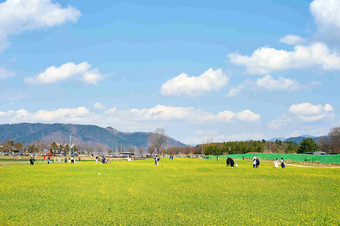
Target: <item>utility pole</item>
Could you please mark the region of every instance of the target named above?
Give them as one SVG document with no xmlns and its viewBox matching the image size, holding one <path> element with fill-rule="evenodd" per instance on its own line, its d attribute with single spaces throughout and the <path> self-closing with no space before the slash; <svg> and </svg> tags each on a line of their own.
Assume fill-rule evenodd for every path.
<svg viewBox="0 0 340 226">
<path fill-rule="evenodd" d="M 69 154 L 72 155 L 71 150 L 72 137 L 72 133 L 70 133 L 69 138 Z M 74 156 L 74 153 L 73 154 Z"/>
</svg>

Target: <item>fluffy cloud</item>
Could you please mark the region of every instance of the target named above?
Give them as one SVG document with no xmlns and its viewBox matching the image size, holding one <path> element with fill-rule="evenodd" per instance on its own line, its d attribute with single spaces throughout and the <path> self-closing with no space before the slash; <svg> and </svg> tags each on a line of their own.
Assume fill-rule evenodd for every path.
<svg viewBox="0 0 340 226">
<path fill-rule="evenodd" d="M 311 82 L 308 84 L 304 84 L 306 85 L 301 84 L 295 80 L 290 79 L 279 76 L 277 80 L 270 75 L 265 75 L 265 76 L 254 81 L 252 81 L 248 79 L 246 81 L 232 89 L 228 92 L 227 96 L 229 97 L 233 97 L 239 94 L 243 89 L 247 88 L 247 90 L 256 90 L 277 91 L 287 91 L 289 92 L 301 90 L 311 89 L 321 84 L 318 82 Z"/>
<path fill-rule="evenodd" d="M 316 121 L 324 118 L 328 116 L 332 113 L 334 109 L 333 108 L 330 104 L 326 104 L 323 106 L 319 104 L 320 105 L 314 105 L 310 103 L 302 103 L 295 105 L 291 105 L 289 109 L 289 112 L 297 116 L 304 121 Z"/>
<path fill-rule="evenodd" d="M 95 109 L 99 110 L 107 108 L 104 106 L 106 105 L 101 104 L 103 103 L 97 102 L 94 104 L 93 104 L 92 108 Z"/>
<path fill-rule="evenodd" d="M 72 7 L 63 8 L 57 3 L 52 3 L 51 0 L 8 0 L 1 3 L 0 6 L 0 52 L 4 50 L 9 44 L 7 40 L 8 35 L 19 33 L 23 31 L 30 31 L 35 29 L 44 28 L 50 27 L 62 24 L 68 21 L 76 22 L 81 14 L 78 10 Z"/>
<path fill-rule="evenodd" d="M 174 78 L 169 80 L 161 86 L 161 94 L 164 96 L 196 96 L 208 91 L 218 90 L 222 88 L 227 84 L 229 80 L 227 76 L 223 73 L 221 69 L 214 70 L 210 68 L 202 74 L 196 77 L 194 76 L 189 77 L 187 73 L 183 73 Z"/>
<path fill-rule="evenodd" d="M 303 43 L 305 40 L 305 39 L 299 36 L 293 35 L 287 35 L 283 37 L 280 40 L 280 42 L 290 45 L 294 45 Z"/>
<path fill-rule="evenodd" d="M 337 34 L 340 34 L 340 1 L 338 0 L 314 0 L 310 5 L 310 9 L 313 16 L 318 27 L 318 30 L 325 33 L 328 32 L 332 32 L 333 34 L 334 30 Z"/>
<path fill-rule="evenodd" d="M 25 78 L 25 82 L 31 84 L 50 84 L 55 83 L 61 81 L 72 79 L 79 80 L 87 84 L 96 84 L 104 78 L 104 75 L 100 74 L 97 69 L 91 67 L 91 65 L 86 62 L 83 62 L 79 64 L 75 64 L 72 62 L 64 64 L 59 67 L 52 66 L 48 68 L 43 72 L 33 77 L 29 77 Z"/>
<path fill-rule="evenodd" d="M 326 44 L 320 43 L 315 43 L 305 46 L 301 45 L 295 46 L 293 51 L 279 50 L 272 48 L 265 47 L 255 50 L 251 56 L 244 56 L 237 53 L 232 53 L 228 55 L 230 62 L 234 64 L 244 66 L 247 68 L 247 72 L 251 74 L 263 74 L 268 73 L 273 71 L 277 71 L 295 68 L 303 68 L 314 67 L 318 66 L 325 70 L 340 70 L 340 56 L 334 51 L 330 50 Z"/>
<path fill-rule="evenodd" d="M 338 119 L 336 119 L 333 108 L 330 104 L 318 105 L 314 105 L 310 103 L 300 103 L 302 104 L 291 105 L 286 113 L 279 115 L 276 119 L 271 121 L 267 123 L 267 128 L 271 130 L 272 132 L 278 134 L 275 136 L 284 136 L 288 137 L 295 136 L 299 136 L 305 134 L 314 135 L 318 136 L 327 134 L 330 128 L 334 127 L 334 124 L 338 124 Z M 273 135 L 270 136 L 273 137 Z"/>
<path fill-rule="evenodd" d="M 40 110 L 36 112 L 30 113 L 25 109 L 21 109 L 16 111 L 10 110 L 6 112 L 0 112 L 0 120 L 9 122 L 13 123 L 22 122 L 54 122 L 77 123 L 82 122 L 84 117 L 88 117 L 90 113 L 88 109 L 84 107 L 80 107 L 76 108 L 60 108 L 56 110 Z"/>
<path fill-rule="evenodd" d="M 271 75 L 267 75 L 262 78 L 257 79 L 256 82 L 257 86 L 263 89 L 272 90 L 284 90 L 293 91 L 301 89 L 303 87 L 295 80 L 293 80 L 286 78 L 280 76 L 276 81 Z"/>
<path fill-rule="evenodd" d="M 216 114 L 191 107 L 178 107 L 172 106 L 158 105 L 151 108 L 133 109 L 121 111 L 117 111 L 117 109 L 114 109 L 113 114 L 118 114 L 125 117 L 137 120 L 163 120 L 167 121 L 172 120 L 183 120 L 188 121 L 195 124 L 202 124 L 212 122 L 229 122 L 232 120 L 244 121 L 253 122 L 258 121 L 261 119 L 260 115 L 253 112 L 249 110 L 245 110 L 240 112 L 235 113 L 230 111 L 226 111 L 220 112 Z"/>
</svg>

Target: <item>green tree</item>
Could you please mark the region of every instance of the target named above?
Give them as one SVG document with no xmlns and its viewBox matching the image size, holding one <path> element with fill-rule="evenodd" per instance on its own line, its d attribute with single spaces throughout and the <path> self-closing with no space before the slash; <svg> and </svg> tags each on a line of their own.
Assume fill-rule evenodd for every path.
<svg viewBox="0 0 340 226">
<path fill-rule="evenodd" d="M 291 142 L 287 142 L 288 145 L 286 149 L 285 148 L 285 153 L 297 153 L 299 148 L 299 145 L 295 143 Z"/>
<path fill-rule="evenodd" d="M 307 138 L 303 140 L 300 144 L 300 146 L 298 150 L 298 153 L 310 152 L 314 152 L 319 151 L 319 147 L 317 143 L 311 138 Z"/>
</svg>

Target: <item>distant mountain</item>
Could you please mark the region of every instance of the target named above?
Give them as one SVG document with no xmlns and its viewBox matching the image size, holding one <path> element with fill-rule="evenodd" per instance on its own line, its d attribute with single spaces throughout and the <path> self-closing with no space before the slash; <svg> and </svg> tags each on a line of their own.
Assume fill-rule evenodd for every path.
<svg viewBox="0 0 340 226">
<path fill-rule="evenodd" d="M 98 126 L 92 125 L 62 124 L 58 123 L 54 124 L 30 123 L 21 123 L 19 124 L 6 124 L 0 125 L 0 142 L 3 142 L 12 139 L 16 142 L 28 143 L 32 143 L 37 140 L 48 142 L 50 141 L 63 142 L 68 142 L 70 133 L 72 133 L 72 139 L 74 143 L 89 142 L 94 144 L 98 143 L 110 147 L 116 147 L 117 144 L 127 147 L 132 145 L 137 147 L 142 146 L 147 146 L 147 139 L 151 133 L 147 132 L 133 132 L 131 133 L 119 131 L 111 127 L 103 128 Z M 182 143 L 169 137 L 168 142 L 168 147 L 177 146 L 186 146 Z"/>
<path fill-rule="evenodd" d="M 287 142 L 291 142 L 295 143 L 300 144 L 304 139 L 311 138 L 316 142 L 318 141 L 319 137 L 312 136 L 306 135 L 302 135 L 304 136 L 292 137 L 291 137 L 285 140 Z"/>
<path fill-rule="evenodd" d="M 272 138 L 267 141 L 275 142 L 277 140 L 284 141 L 287 139 L 283 137 L 279 137 L 275 138 Z"/>
<path fill-rule="evenodd" d="M 319 138 L 320 137 L 317 137 L 309 135 L 300 135 L 302 136 L 294 137 L 286 138 L 282 137 L 274 138 L 267 140 L 270 141 L 275 142 L 277 140 L 285 141 L 287 142 L 291 142 L 299 144 L 305 139 L 307 138 L 311 138 L 317 142 Z"/>
</svg>

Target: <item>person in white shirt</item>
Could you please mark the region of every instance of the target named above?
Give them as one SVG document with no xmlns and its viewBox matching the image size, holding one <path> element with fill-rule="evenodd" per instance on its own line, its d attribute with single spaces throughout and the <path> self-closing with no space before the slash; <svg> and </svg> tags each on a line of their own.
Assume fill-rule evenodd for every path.
<svg viewBox="0 0 340 226">
<path fill-rule="evenodd" d="M 279 166 L 279 161 L 277 157 L 274 162 L 274 168 L 278 168 Z"/>
<path fill-rule="evenodd" d="M 253 165 L 253 168 L 257 167 L 256 166 L 256 158 L 258 157 L 254 156 L 252 161 Z"/>
</svg>

